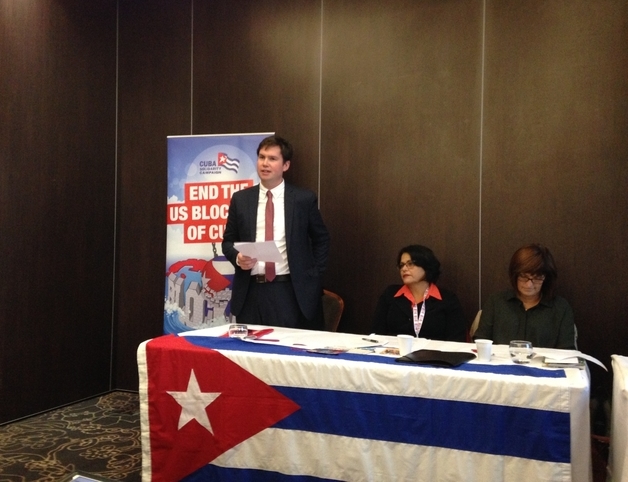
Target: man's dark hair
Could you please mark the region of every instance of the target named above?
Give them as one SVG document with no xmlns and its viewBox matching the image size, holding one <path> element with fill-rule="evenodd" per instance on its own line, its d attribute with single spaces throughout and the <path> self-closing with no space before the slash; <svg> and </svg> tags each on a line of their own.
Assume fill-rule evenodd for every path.
<svg viewBox="0 0 628 482">
<path fill-rule="evenodd" d="M 258 147 L 257 151 L 257 155 L 259 155 L 260 150 L 270 147 L 274 147 L 276 146 L 280 148 L 283 160 L 284 163 L 292 160 L 293 152 L 293 148 L 291 144 L 285 139 L 279 136 L 272 135 L 262 140 Z"/>
</svg>

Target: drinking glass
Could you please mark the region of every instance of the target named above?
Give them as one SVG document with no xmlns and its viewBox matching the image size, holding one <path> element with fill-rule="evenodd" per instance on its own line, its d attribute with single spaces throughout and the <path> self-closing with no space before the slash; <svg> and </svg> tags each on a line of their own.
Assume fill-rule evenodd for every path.
<svg viewBox="0 0 628 482">
<path fill-rule="evenodd" d="M 533 355 L 533 347 L 531 342 L 522 340 L 512 340 L 509 345 L 509 352 L 513 362 L 519 364 L 525 364 L 529 363 Z"/>
<path fill-rule="evenodd" d="M 246 337 L 248 334 L 248 329 L 247 325 L 243 324 L 233 324 L 229 325 L 229 337 L 233 337 L 242 338 Z"/>
</svg>

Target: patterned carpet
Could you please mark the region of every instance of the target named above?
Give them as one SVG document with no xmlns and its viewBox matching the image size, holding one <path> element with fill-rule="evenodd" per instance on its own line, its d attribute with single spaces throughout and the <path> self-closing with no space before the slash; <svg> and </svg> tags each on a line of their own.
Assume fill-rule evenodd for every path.
<svg viewBox="0 0 628 482">
<path fill-rule="evenodd" d="M 99 480 L 137 482 L 141 481 L 141 457 L 138 393 L 116 391 L 105 395 L 5 425 L 0 427 L 0 482 L 58 482 L 67 480 L 72 473 L 78 473 Z"/>
</svg>

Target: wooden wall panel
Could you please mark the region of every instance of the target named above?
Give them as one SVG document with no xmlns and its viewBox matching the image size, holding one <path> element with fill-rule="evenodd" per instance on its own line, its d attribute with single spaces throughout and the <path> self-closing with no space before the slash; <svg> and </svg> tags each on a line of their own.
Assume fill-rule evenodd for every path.
<svg viewBox="0 0 628 482">
<path fill-rule="evenodd" d="M 494 291 L 508 287 L 507 268 L 510 257 L 519 246 L 532 242 L 541 242 L 552 250 L 559 268 L 559 291 L 573 305 L 579 334 L 579 348 L 599 358 L 610 367 L 610 354 L 627 352 L 628 326 L 627 286 L 628 186 L 628 3 L 617 1 L 595 2 L 582 1 L 560 2 L 531 1 L 523 2 L 502 2 L 490 1 L 487 11 L 485 122 L 482 204 L 482 299 Z"/>
<path fill-rule="evenodd" d="M 454 290 L 460 297 L 470 322 L 478 308 L 478 233 L 482 20 L 481 1 L 398 1 L 390 3 L 357 0 L 348 2 L 325 2 L 322 91 L 322 149 L 321 186 L 322 209 L 332 234 L 333 245 L 327 286 L 345 299 L 346 309 L 340 328 L 345 331 L 369 332 L 377 298 L 389 283 L 401 283 L 395 264 L 398 250 L 409 244 L 423 244 L 432 248 L 441 262 L 443 272 L 440 284 Z"/>
<path fill-rule="evenodd" d="M 196 2 L 194 6 L 194 134 L 211 134 L 253 132 L 274 132 L 288 139 L 295 147 L 295 157 L 286 176 L 287 181 L 318 191 L 320 87 L 320 42 L 321 2 L 317 0 L 269 0 L 262 2 L 252 2 L 244 0 L 224 0 L 213 2 Z"/>
<path fill-rule="evenodd" d="M 4 277 L 0 293 L 0 423 L 106 391 L 110 386 L 114 227 L 115 52 L 115 1 L 100 2 L 24 0 L 18 2 L 0 1 L 0 57 L 3 63 L 0 78 L 0 265 Z"/>
<path fill-rule="evenodd" d="M 118 161 L 119 178 L 118 193 L 118 246 L 116 260 L 116 288 L 115 387 L 137 390 L 138 383 L 136 349 L 142 341 L 162 334 L 165 277 L 167 149 L 167 136 L 190 134 L 191 10 L 191 1 L 180 2 L 145 0 L 145 1 L 120 1 L 119 66 L 119 138 Z"/>
</svg>

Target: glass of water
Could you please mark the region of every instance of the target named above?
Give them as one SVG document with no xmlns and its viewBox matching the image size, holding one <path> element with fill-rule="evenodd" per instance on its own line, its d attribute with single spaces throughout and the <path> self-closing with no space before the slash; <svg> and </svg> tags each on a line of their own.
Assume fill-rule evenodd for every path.
<svg viewBox="0 0 628 482">
<path fill-rule="evenodd" d="M 232 324 L 230 325 L 229 326 L 229 337 L 242 338 L 246 337 L 248 334 L 248 329 L 247 325 L 243 324 Z"/>
<path fill-rule="evenodd" d="M 533 347 L 531 342 L 522 340 L 512 340 L 509 345 L 509 352 L 513 362 L 519 364 L 527 364 L 533 356 Z"/>
</svg>

